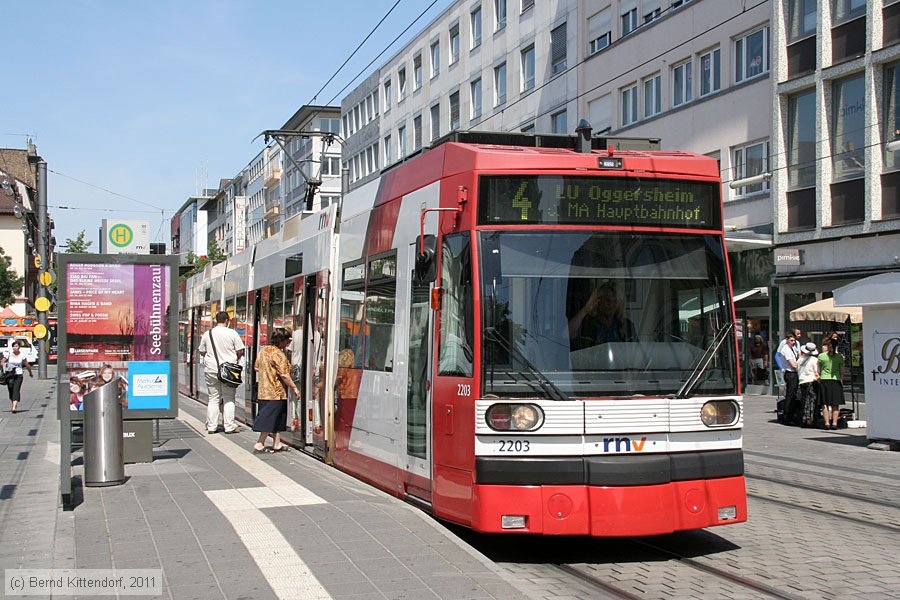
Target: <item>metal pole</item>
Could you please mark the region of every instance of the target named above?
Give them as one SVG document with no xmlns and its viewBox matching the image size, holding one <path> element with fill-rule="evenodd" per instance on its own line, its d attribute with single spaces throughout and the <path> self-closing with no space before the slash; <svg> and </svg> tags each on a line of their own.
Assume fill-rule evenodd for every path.
<svg viewBox="0 0 900 600">
<path fill-rule="evenodd" d="M 37 247 L 40 260 L 40 271 L 49 270 L 48 250 L 49 234 L 49 224 L 47 207 L 47 163 L 41 158 L 37 164 L 37 212 L 38 238 Z M 38 342 L 38 379 L 48 379 L 46 337 Z M 38 311 L 38 322 L 43 325 L 47 332 L 48 320 L 47 311 Z M 49 292 L 44 285 L 40 283 L 38 297 L 49 297 Z"/>
</svg>

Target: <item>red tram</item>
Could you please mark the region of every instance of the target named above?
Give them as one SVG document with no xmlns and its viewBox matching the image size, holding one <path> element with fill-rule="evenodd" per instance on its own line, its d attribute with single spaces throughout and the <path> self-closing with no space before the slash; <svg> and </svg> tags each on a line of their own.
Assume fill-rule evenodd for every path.
<svg viewBox="0 0 900 600">
<path fill-rule="evenodd" d="M 186 367 L 181 391 L 202 399 L 206 393 L 197 383 L 195 347 L 213 312 L 225 306 L 243 327 L 251 365 L 269 326 L 294 328 L 291 358 L 301 397 L 290 399 L 289 440 L 331 464 L 440 517 L 482 531 L 605 536 L 650 535 L 746 521 L 742 444 L 742 409 L 728 263 L 724 243 L 718 167 L 714 159 L 689 153 L 605 148 L 606 140 L 594 138 L 593 147 L 572 137 L 463 132 L 454 134 L 346 195 L 341 206 L 286 222 L 280 234 L 188 281 L 183 294 L 181 339 Z M 252 368 L 237 411 L 249 423 L 254 417 Z"/>
</svg>

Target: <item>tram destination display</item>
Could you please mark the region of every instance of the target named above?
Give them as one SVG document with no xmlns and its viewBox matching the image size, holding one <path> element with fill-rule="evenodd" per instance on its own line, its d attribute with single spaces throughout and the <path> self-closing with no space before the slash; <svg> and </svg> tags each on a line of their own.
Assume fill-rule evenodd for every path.
<svg viewBox="0 0 900 600">
<path fill-rule="evenodd" d="M 721 207 L 717 183 L 667 179 L 628 177 L 607 177 L 538 175 L 540 176 L 481 176 L 479 183 L 479 225 L 575 225 L 636 226 L 717 229 L 721 226 Z"/>
</svg>

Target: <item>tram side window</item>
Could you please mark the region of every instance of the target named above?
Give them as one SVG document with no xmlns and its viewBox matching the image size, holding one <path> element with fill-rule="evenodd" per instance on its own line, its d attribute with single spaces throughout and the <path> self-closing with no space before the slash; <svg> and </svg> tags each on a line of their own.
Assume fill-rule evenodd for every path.
<svg viewBox="0 0 900 600">
<path fill-rule="evenodd" d="M 468 232 L 445 236 L 442 251 L 441 286 L 443 290 L 440 327 L 439 374 L 469 377 L 473 374 L 473 346 L 474 318 L 470 240 Z"/>
<path fill-rule="evenodd" d="M 362 368 L 362 337 L 361 333 L 365 292 L 365 264 L 360 264 L 348 265 L 343 268 L 343 281 L 340 304 L 340 318 L 338 347 L 339 353 L 337 366 L 345 368 Z"/>
<path fill-rule="evenodd" d="M 365 368 L 369 370 L 392 372 L 393 366 L 395 321 L 397 260 L 395 254 L 372 259 L 368 263 L 368 278 L 366 290 L 365 327 Z"/>
</svg>

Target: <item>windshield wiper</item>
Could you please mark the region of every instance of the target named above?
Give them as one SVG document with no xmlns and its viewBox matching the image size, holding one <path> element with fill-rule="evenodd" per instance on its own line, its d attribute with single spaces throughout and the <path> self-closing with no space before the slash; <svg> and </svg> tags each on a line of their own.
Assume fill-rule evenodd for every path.
<svg viewBox="0 0 900 600">
<path fill-rule="evenodd" d="M 533 382 L 537 384 L 550 398 L 556 401 L 564 401 L 569 400 L 568 396 L 561 390 L 539 370 L 523 355 L 521 351 L 511 345 L 502 334 L 493 327 L 488 327 L 484 329 L 485 336 L 502 347 L 502 349 L 514 356 L 523 363 L 530 375 L 534 378 Z"/>
<path fill-rule="evenodd" d="M 689 398 L 700 381 L 703 375 L 722 344 L 734 327 L 734 323 L 730 322 L 724 324 L 716 334 L 711 345 L 703 353 L 698 360 L 691 373 L 686 380 L 675 396 L 678 399 L 682 399 Z"/>
</svg>

